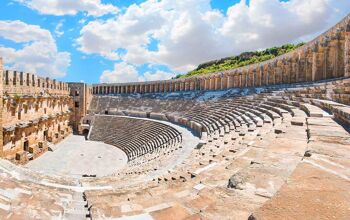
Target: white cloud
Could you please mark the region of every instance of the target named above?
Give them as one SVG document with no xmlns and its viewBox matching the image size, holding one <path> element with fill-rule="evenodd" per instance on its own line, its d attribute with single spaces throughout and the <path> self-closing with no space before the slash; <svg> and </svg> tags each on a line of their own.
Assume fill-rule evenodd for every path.
<svg viewBox="0 0 350 220">
<path fill-rule="evenodd" d="M 172 73 L 161 71 L 160 72 L 159 70 L 154 73 L 148 72 L 144 73 L 144 75 L 141 79 L 143 80 L 141 81 L 152 81 L 165 80 L 172 79 L 170 78 L 177 76 L 173 73 Z"/>
<path fill-rule="evenodd" d="M 81 24 L 85 24 L 86 20 L 87 22 L 86 18 L 83 18 L 79 20 L 78 23 Z"/>
<path fill-rule="evenodd" d="M 114 65 L 114 70 L 107 70 L 103 72 L 100 78 L 100 82 L 105 83 L 111 83 L 115 82 L 122 83 L 126 82 L 139 81 L 139 76 L 136 68 L 132 65 L 122 62 L 123 63 L 118 63 Z"/>
<path fill-rule="evenodd" d="M 126 62 L 122 62 L 114 65 L 114 69 L 112 70 L 108 70 L 104 71 L 100 77 L 100 82 L 103 83 L 117 83 L 134 82 L 153 81 L 170 79 L 175 76 L 175 74 L 162 71 L 159 70 L 153 73 L 151 72 L 145 72 L 143 76 L 140 76 L 135 66 L 127 63 Z"/>
<path fill-rule="evenodd" d="M 63 24 L 64 21 L 63 20 L 59 21 L 60 22 L 56 25 L 55 29 L 55 33 L 57 37 L 62 37 L 64 35 L 64 31 L 62 30 Z"/>
<path fill-rule="evenodd" d="M 37 11 L 42 14 L 61 16 L 64 15 L 75 15 L 79 12 L 86 12 L 90 16 L 101 16 L 107 14 L 114 14 L 118 13 L 119 9 L 111 4 L 104 4 L 99 0 L 14 0 L 32 9 Z"/>
<path fill-rule="evenodd" d="M 9 68 L 17 70 L 40 74 L 40 75 L 54 77 L 61 77 L 65 75 L 66 71 L 70 64 L 70 54 L 66 52 L 59 52 L 55 42 L 50 32 L 35 25 L 30 25 L 17 20 L 18 21 L 0 21 L 0 37 L 4 38 L 11 41 L 19 44 L 23 48 L 16 49 L 0 45 L 0 56 L 4 58 L 5 65 Z"/>
<path fill-rule="evenodd" d="M 132 5 L 128 8 L 126 13 L 122 15 L 105 21 L 103 20 L 98 20 L 90 22 L 81 30 L 81 36 L 77 41 L 80 46 L 80 50 L 88 54 L 97 53 L 109 59 L 114 60 L 121 59 L 121 54 L 117 52 L 117 48 L 128 48 L 128 50 L 133 50 L 137 53 L 146 53 L 147 51 L 144 47 L 150 42 L 150 38 L 149 34 L 153 33 L 160 28 L 165 23 L 165 19 L 159 16 L 160 8 L 150 7 L 151 3 L 147 2 L 142 4 L 146 11 L 136 5 Z M 136 56 L 140 63 L 144 62 L 146 59 L 141 56 Z"/>
<path fill-rule="evenodd" d="M 181 1 L 165 0 L 159 1 L 149 0 L 141 4 L 131 6 L 121 14 L 106 20 L 95 20 L 85 25 L 81 31 L 81 35 L 77 41 L 80 50 L 87 54 L 99 54 L 107 59 L 118 60 L 136 65 L 148 63 L 167 65 L 174 71 L 185 72 L 194 68 L 201 62 L 233 55 L 243 52 L 275 46 L 287 43 L 310 40 L 321 32 L 332 26 L 350 11 L 350 0 L 291 0 L 287 2 L 276 0 L 251 0 L 249 5 L 243 0 L 229 8 L 225 13 L 212 9 L 209 0 L 185 0 Z M 157 51 L 152 51 L 147 49 L 153 37 L 159 42 Z M 122 48 L 123 53 L 119 53 Z"/>
</svg>

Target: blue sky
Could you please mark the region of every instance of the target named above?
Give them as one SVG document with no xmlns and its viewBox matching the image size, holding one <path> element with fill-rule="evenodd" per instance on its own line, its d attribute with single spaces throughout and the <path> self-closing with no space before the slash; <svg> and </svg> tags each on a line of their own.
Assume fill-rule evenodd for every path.
<svg viewBox="0 0 350 220">
<path fill-rule="evenodd" d="M 4 57 L 6 67 L 32 72 L 66 81 L 84 81 L 88 83 L 105 82 L 121 82 L 166 79 L 180 73 L 184 73 L 196 67 L 199 63 L 209 60 L 237 54 L 244 51 L 259 49 L 291 42 L 298 42 L 308 40 L 333 25 L 349 12 L 350 4 L 348 0 L 314 0 L 307 3 L 300 0 L 283 1 L 273 0 L 250 0 L 245 3 L 238 0 L 190 0 L 176 1 L 110 0 L 89 0 L 94 4 L 87 4 L 82 0 L 76 0 L 74 4 L 67 0 L 60 0 L 62 5 L 54 3 L 58 0 L 9 0 L 0 2 L 0 56 Z M 296 12 L 301 6 L 305 7 L 307 12 Z"/>
</svg>

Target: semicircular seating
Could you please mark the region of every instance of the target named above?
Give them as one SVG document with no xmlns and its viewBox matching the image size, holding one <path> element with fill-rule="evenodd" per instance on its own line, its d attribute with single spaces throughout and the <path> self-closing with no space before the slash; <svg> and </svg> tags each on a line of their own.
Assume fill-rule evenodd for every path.
<svg viewBox="0 0 350 220">
<path fill-rule="evenodd" d="M 157 122 L 146 120 L 113 116 L 96 115 L 94 118 L 92 128 L 90 135 L 90 140 L 95 141 L 100 141 L 117 147 L 124 151 L 130 161 L 148 154 L 159 151 L 162 148 L 169 148 L 178 144 L 181 143 L 182 139 L 181 135 L 177 130 L 170 126 Z"/>
<path fill-rule="evenodd" d="M 265 88 L 261 93 L 244 95 L 224 96 L 206 100 L 203 96 L 209 97 L 212 95 L 198 94 L 186 99 L 180 94 L 171 101 L 167 99 L 165 109 L 159 112 L 154 97 L 158 100 L 166 100 L 166 95 L 148 95 L 133 101 L 130 107 L 122 101 L 127 95 L 112 97 L 94 97 L 95 101 L 102 100 L 125 111 L 131 110 L 166 113 L 167 120 L 193 129 L 193 123 L 198 125 L 204 145 L 193 150 L 190 155 L 180 165 L 164 174 L 156 175 L 159 164 L 143 164 L 124 171 L 115 176 L 85 182 L 88 186 L 110 185 L 114 190 L 90 191 L 85 192 L 89 201 L 93 206 L 92 215 L 98 217 L 110 217 L 133 216 L 158 218 L 175 215 L 179 219 L 193 218 L 198 219 L 226 218 L 230 215 L 240 219 L 255 218 L 277 218 L 271 210 L 279 214 L 278 218 L 290 216 L 297 219 L 303 216 L 291 211 L 300 202 L 303 206 L 302 210 L 311 216 L 316 213 L 303 209 L 322 196 L 322 200 L 326 205 L 320 207 L 321 212 L 327 210 L 331 207 L 338 218 L 344 217 L 350 213 L 345 211 L 348 204 L 344 196 L 344 189 L 350 189 L 350 181 L 349 164 L 346 162 L 350 156 L 348 152 L 350 144 L 349 125 L 349 102 L 344 99 L 347 90 L 337 88 L 337 92 L 342 91 L 342 103 L 332 101 L 329 95 L 320 96 L 319 88 L 326 88 L 330 91 L 340 85 L 346 86 L 349 80 L 344 79 L 336 81 L 322 83 L 315 86 L 306 85 L 298 88 Z M 130 179 L 146 180 L 147 176 L 152 176 L 154 180 L 137 186 L 130 183 Z M 343 206 L 333 205 L 330 199 L 324 199 L 331 192 Z M 340 184 L 327 191 L 317 188 L 332 182 Z M 192 104 L 190 109 L 177 108 L 180 101 Z M 314 195 L 309 184 L 318 189 Z M 321 182 L 313 182 L 316 177 Z M 307 97 L 300 95 L 307 92 Z M 159 161 L 167 160 L 163 157 Z M 313 89 L 304 89 L 307 86 Z"/>
<path fill-rule="evenodd" d="M 342 219 L 349 215 L 350 166 L 348 162 L 350 158 L 349 112 L 348 91 L 345 87 L 350 80 L 341 80 L 315 85 L 313 94 L 312 89 L 298 88 L 282 89 L 268 88 L 258 94 L 239 95 L 218 97 L 208 100 L 204 98 L 205 94 L 198 94 L 189 98 L 181 95 L 166 102 L 165 110 L 159 111 L 155 97 L 159 100 L 167 99 L 161 95 L 136 99 L 129 106 L 122 100 L 130 97 L 94 97 L 94 102 L 103 99 L 125 111 L 141 111 L 147 108 L 148 112 L 164 113 L 169 121 L 183 125 L 189 129 L 199 129 L 202 141 L 201 146 L 193 146 L 187 157 L 179 158 L 179 154 L 172 152 L 183 144 L 177 130 L 162 123 L 147 120 L 107 115 L 95 115 L 90 136 L 92 140 L 104 141 L 124 150 L 130 159 L 128 166 L 111 176 L 95 178 L 83 178 L 78 182 L 61 177 L 47 176 L 29 171 L 1 161 L 0 217 L 4 219 L 19 218 L 48 218 L 52 216 L 63 219 L 90 216 L 95 219 L 104 218 L 117 218 L 129 216 L 159 219 L 224 219 L 230 216 L 240 219 L 280 219 L 286 217 L 301 219 L 303 215 L 325 217 L 331 212 L 335 219 Z M 343 97 L 336 101 L 328 97 L 334 97 L 332 87 L 338 85 L 336 97 Z M 182 108 L 179 103 L 191 103 L 189 109 Z M 181 159 L 175 167 L 169 168 L 168 164 Z M 310 205 L 318 207 L 317 211 L 309 209 Z M 97 108 L 102 114 L 105 107 Z M 333 95 L 326 94 L 331 91 Z"/>
</svg>

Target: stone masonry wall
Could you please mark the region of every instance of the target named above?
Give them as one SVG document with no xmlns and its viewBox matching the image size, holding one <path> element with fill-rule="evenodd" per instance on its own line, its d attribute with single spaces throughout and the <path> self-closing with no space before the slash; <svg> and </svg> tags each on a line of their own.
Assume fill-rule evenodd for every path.
<svg viewBox="0 0 350 220">
<path fill-rule="evenodd" d="M 70 95 L 71 96 L 73 100 L 71 104 L 72 113 L 70 122 L 75 132 L 80 133 L 82 133 L 80 126 L 82 122 L 83 117 L 87 115 L 90 104 L 92 97 L 92 87 L 84 83 L 69 83 Z"/>
<path fill-rule="evenodd" d="M 0 122 L 2 130 L 0 144 L 0 157 L 8 159 L 18 163 L 25 164 L 29 159 L 34 159 L 47 151 L 50 145 L 57 143 L 73 132 L 69 124 L 71 112 L 70 107 L 71 100 L 68 84 L 63 82 L 57 81 L 27 73 L 2 69 L 2 62 L 0 68 L 1 90 L 0 94 L 2 99 L 1 106 Z"/>
<path fill-rule="evenodd" d="M 56 95 L 69 95 L 69 91 L 68 84 L 63 82 L 58 81 L 47 78 L 37 76 L 33 74 L 9 70 L 5 70 L 4 73 L 3 80 L 4 94 L 11 95 L 28 95 L 26 96 L 35 95 L 41 95 L 45 94 Z"/>
<path fill-rule="evenodd" d="M 298 83 L 317 81 L 327 79 L 346 77 L 350 76 L 350 14 L 328 31 L 312 41 L 297 49 L 291 52 L 264 62 L 230 70 L 209 74 L 181 79 L 160 81 L 135 83 L 111 84 L 97 84 L 93 85 L 93 94 L 110 94 L 143 93 L 173 92 L 182 91 L 207 90 L 223 90 L 233 88 L 255 87 L 272 85 Z"/>
</svg>

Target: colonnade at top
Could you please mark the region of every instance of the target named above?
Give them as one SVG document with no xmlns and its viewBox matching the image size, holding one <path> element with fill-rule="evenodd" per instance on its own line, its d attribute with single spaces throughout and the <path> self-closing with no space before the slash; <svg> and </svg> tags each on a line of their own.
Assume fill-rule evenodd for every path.
<svg viewBox="0 0 350 220">
<path fill-rule="evenodd" d="M 350 14 L 342 20 L 342 21 L 325 33 L 314 40 L 295 50 L 283 55 L 264 62 L 230 70 L 214 73 L 180 79 L 137 83 L 109 84 L 97 84 L 93 85 L 93 94 L 118 94 L 175 92 L 188 91 L 211 90 L 222 90 L 234 88 L 256 87 L 274 85 L 309 82 L 350 76 Z"/>
</svg>

